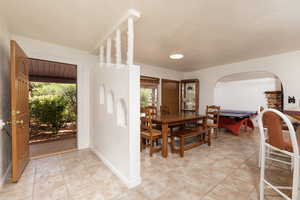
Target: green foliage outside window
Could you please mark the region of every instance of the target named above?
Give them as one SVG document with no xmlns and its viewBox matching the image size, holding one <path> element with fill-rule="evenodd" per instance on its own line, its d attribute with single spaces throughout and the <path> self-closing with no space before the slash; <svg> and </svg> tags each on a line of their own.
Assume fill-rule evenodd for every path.
<svg viewBox="0 0 300 200">
<path fill-rule="evenodd" d="M 151 105 L 151 90 L 145 88 L 141 88 L 140 93 L 140 103 L 142 108 L 147 106 Z"/>
<path fill-rule="evenodd" d="M 157 103 L 157 89 L 151 88 L 141 88 L 140 91 L 140 106 L 143 108 L 147 106 L 156 105 Z"/>
</svg>

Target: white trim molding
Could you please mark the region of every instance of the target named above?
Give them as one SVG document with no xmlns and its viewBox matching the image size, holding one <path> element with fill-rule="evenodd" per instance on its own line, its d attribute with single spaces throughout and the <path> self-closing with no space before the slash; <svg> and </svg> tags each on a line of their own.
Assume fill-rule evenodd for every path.
<svg viewBox="0 0 300 200">
<path fill-rule="evenodd" d="M 2 177 L 0 177 L 0 191 L 1 191 L 6 180 L 8 180 L 10 178 L 11 170 L 11 163 L 10 163 L 7 169 L 6 170 L 6 171 Z"/>
<path fill-rule="evenodd" d="M 94 152 L 103 163 L 126 185 L 129 189 L 133 188 L 137 186 L 141 183 L 141 177 L 138 177 L 134 178 L 131 180 L 124 176 L 119 170 L 115 168 L 113 164 L 107 159 L 98 151 L 94 148 L 91 148 L 92 152 Z"/>
</svg>

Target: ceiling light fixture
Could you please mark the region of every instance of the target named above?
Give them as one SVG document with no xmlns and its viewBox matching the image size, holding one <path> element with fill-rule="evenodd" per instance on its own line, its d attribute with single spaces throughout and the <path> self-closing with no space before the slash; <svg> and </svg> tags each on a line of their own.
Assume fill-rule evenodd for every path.
<svg viewBox="0 0 300 200">
<path fill-rule="evenodd" d="M 176 60 L 181 59 L 185 56 L 182 54 L 172 54 L 168 57 L 170 57 L 170 59 L 175 59 Z"/>
</svg>

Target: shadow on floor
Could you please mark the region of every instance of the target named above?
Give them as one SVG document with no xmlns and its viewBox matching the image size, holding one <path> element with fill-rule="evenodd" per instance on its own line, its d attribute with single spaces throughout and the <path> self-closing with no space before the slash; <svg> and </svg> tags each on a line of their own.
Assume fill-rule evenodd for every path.
<svg viewBox="0 0 300 200">
<path fill-rule="evenodd" d="M 51 154 L 64 151 L 75 149 L 77 148 L 77 139 L 75 136 L 74 138 L 70 138 L 53 141 L 45 142 L 40 143 L 30 144 L 30 157 L 36 157 L 44 155 Z"/>
</svg>

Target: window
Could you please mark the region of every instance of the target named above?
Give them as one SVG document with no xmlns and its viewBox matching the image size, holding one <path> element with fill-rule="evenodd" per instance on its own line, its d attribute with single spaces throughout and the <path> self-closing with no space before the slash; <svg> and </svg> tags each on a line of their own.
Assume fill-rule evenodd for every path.
<svg viewBox="0 0 300 200">
<path fill-rule="evenodd" d="M 141 103 L 141 107 L 144 107 L 152 105 L 157 106 L 158 102 L 158 88 L 149 88 L 141 86 L 141 88 L 140 95 L 141 93 L 140 99 Z"/>
<path fill-rule="evenodd" d="M 143 107 L 149 106 L 151 105 L 158 106 L 158 91 L 159 79 L 157 78 L 141 76 L 141 81 L 140 100 L 140 106 Z"/>
</svg>

